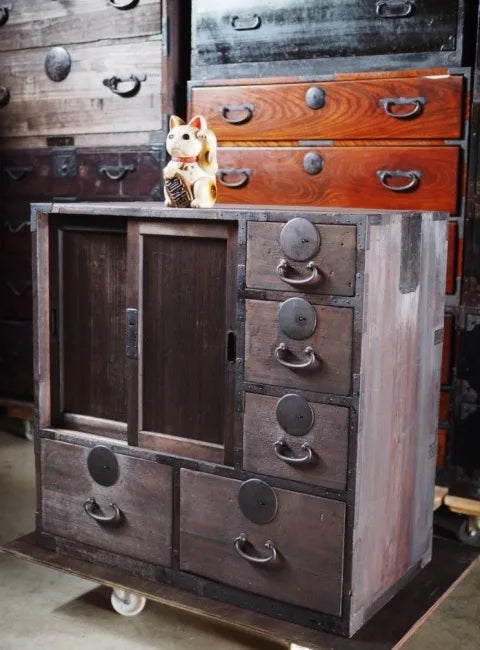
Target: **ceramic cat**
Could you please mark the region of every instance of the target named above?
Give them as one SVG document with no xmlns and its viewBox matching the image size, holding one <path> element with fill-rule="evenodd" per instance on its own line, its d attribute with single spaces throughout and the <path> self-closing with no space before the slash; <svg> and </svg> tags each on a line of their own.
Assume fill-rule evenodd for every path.
<svg viewBox="0 0 480 650">
<path fill-rule="evenodd" d="M 187 125 L 179 116 L 171 116 L 169 125 L 170 129 L 166 142 L 166 147 L 171 159 L 163 171 L 163 175 L 165 183 L 165 206 L 180 207 L 209 208 L 215 204 L 217 194 L 216 183 L 216 174 L 218 167 L 216 153 L 216 136 L 208 127 L 204 117 L 197 115 Z"/>
</svg>

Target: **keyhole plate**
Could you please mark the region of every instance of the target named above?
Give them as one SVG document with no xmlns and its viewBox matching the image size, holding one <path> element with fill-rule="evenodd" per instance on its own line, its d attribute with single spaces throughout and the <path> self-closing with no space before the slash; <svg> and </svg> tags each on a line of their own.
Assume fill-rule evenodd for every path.
<svg viewBox="0 0 480 650">
<path fill-rule="evenodd" d="M 294 218 L 286 223 L 282 229 L 280 235 L 280 241 L 281 247 L 287 257 L 296 261 L 302 261 L 311 260 L 318 252 L 320 245 L 320 235 L 316 226 L 304 218 Z"/>
<path fill-rule="evenodd" d="M 260 524 L 266 524 L 272 521 L 276 516 L 278 509 L 278 501 L 275 491 L 266 483 L 258 479 L 251 479 L 244 482 L 240 487 L 238 494 L 238 501 L 242 514 L 253 523 Z"/>
<path fill-rule="evenodd" d="M 95 446 L 88 455 L 87 462 L 87 466 L 90 474 L 93 480 L 100 485 L 105 486 L 112 486 L 117 482 L 119 475 L 119 471 L 118 462 L 115 456 L 111 450 L 105 446 Z"/>
<path fill-rule="evenodd" d="M 301 340 L 309 338 L 315 331 L 317 323 L 317 315 L 315 309 L 309 302 L 301 298 L 295 297 L 289 299 L 282 303 L 279 309 L 279 326 L 281 331 L 290 338 L 296 340 Z"/>
<path fill-rule="evenodd" d="M 296 436 L 304 436 L 310 431 L 314 423 L 314 413 L 309 403 L 302 397 L 296 394 L 287 394 L 278 401 L 276 411 L 276 417 L 280 426 L 286 433 Z"/>
</svg>

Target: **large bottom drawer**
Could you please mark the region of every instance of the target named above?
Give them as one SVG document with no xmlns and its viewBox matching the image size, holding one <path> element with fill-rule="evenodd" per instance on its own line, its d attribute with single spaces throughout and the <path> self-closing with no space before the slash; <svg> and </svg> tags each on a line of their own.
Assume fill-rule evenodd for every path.
<svg viewBox="0 0 480 650">
<path fill-rule="evenodd" d="M 107 550 L 114 553 L 165 566 L 171 565 L 172 487 L 171 467 L 119 454 L 111 455 L 103 449 L 104 457 L 99 451 L 97 458 L 108 468 L 103 473 L 98 461 L 92 471 L 92 459 L 88 460 L 91 449 L 86 447 L 43 439 L 41 453 L 42 531 Z M 118 466 L 118 478 L 111 484 L 115 470 Z M 102 521 L 103 517 L 112 521 Z M 100 484 L 99 479 L 108 485 Z"/>
<path fill-rule="evenodd" d="M 437 210 L 453 213 L 457 211 L 459 148 L 452 146 L 424 147 L 364 147 L 251 147 L 219 148 L 218 201 L 224 203 L 291 205 L 408 210 Z"/>
<path fill-rule="evenodd" d="M 345 507 L 343 503 L 317 497 L 271 488 L 255 479 L 245 482 L 181 469 L 180 564 L 181 569 L 264 596 L 325 613 L 339 615 L 341 611 Z"/>
</svg>

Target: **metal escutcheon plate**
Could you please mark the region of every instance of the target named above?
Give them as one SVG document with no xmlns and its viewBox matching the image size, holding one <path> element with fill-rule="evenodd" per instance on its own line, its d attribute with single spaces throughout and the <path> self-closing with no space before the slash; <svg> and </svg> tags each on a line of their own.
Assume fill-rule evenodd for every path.
<svg viewBox="0 0 480 650">
<path fill-rule="evenodd" d="M 68 75 L 71 69 L 71 58 L 67 50 L 62 47 L 53 47 L 46 56 L 45 61 L 45 70 L 47 75 L 52 81 L 59 82 L 64 80 Z"/>
<path fill-rule="evenodd" d="M 275 518 L 278 508 L 278 501 L 275 491 L 266 483 L 258 479 L 250 479 L 243 483 L 240 488 L 238 494 L 238 501 L 242 514 L 252 522 L 258 524 L 266 524 L 270 522 Z"/>
<path fill-rule="evenodd" d="M 112 486 L 117 482 L 119 475 L 119 471 L 118 462 L 115 456 L 111 450 L 104 446 L 96 446 L 89 452 L 87 460 L 87 466 L 90 474 L 93 480 L 100 485 L 105 486 Z"/>
<path fill-rule="evenodd" d="M 309 338 L 314 332 L 317 324 L 317 315 L 315 309 L 309 302 L 301 298 L 295 297 L 289 299 L 282 303 L 279 309 L 279 326 L 282 332 L 290 338 L 296 340 L 301 340 Z"/>
<path fill-rule="evenodd" d="M 312 259 L 318 252 L 320 245 L 320 235 L 317 228 L 309 220 L 302 218 L 294 218 L 286 223 L 280 234 L 280 241 L 281 247 L 287 257 L 296 261 L 304 261 Z"/>
<path fill-rule="evenodd" d="M 314 423 L 314 413 L 310 405 L 307 400 L 300 396 L 295 394 L 287 394 L 278 401 L 276 411 L 276 418 L 281 428 L 287 433 L 294 436 L 304 436 L 310 431 Z"/>
</svg>

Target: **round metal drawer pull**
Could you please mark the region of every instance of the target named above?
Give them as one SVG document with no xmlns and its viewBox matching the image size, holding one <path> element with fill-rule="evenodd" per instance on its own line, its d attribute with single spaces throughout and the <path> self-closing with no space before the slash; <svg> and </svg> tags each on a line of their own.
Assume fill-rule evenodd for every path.
<svg viewBox="0 0 480 650">
<path fill-rule="evenodd" d="M 122 520 L 122 514 L 120 510 L 116 504 L 112 503 L 108 506 L 112 509 L 112 514 L 108 515 L 102 515 L 97 512 L 100 508 L 93 497 L 84 502 L 84 508 L 87 515 L 97 522 L 104 524 L 119 524 Z"/>
<path fill-rule="evenodd" d="M 388 19 L 403 18 L 408 17 L 414 13 L 415 7 L 415 2 L 412 0 L 379 0 L 376 4 L 376 13 L 378 17 Z"/>
<path fill-rule="evenodd" d="M 255 106 L 251 104 L 245 104 L 243 105 L 219 105 L 219 111 L 222 119 L 230 124 L 235 125 L 240 125 L 248 122 L 252 119 Z M 231 112 L 239 112 L 245 113 L 238 118 L 229 118 L 227 114 Z"/>
<path fill-rule="evenodd" d="M 283 449 L 284 450 L 291 449 L 287 443 L 284 439 L 278 439 L 274 444 L 274 451 L 276 456 L 281 460 L 291 465 L 298 466 L 306 465 L 311 463 L 313 459 L 313 451 L 308 442 L 304 442 L 301 447 L 306 453 L 303 457 L 298 457 L 288 456 L 281 453 Z"/>
<path fill-rule="evenodd" d="M 401 97 L 399 98 L 384 98 L 379 100 L 379 104 L 384 109 L 386 114 L 390 117 L 401 120 L 404 119 L 409 119 L 417 116 L 422 113 L 424 105 L 428 102 L 425 97 Z M 410 106 L 411 104 L 414 108 L 410 111 L 405 113 L 395 113 L 391 111 L 391 106 Z"/>
<path fill-rule="evenodd" d="M 8 88 L 4 86 L 0 86 L 0 108 L 5 106 L 9 103 L 10 97 L 10 92 Z"/>
<path fill-rule="evenodd" d="M 118 0 L 108 0 L 108 3 L 113 7 L 117 9 L 124 10 L 126 10 L 132 8 L 138 4 L 138 0 L 128 0 L 122 4 L 122 3 L 118 2 Z"/>
<path fill-rule="evenodd" d="M 318 282 L 320 276 L 320 272 L 314 262 L 310 261 L 305 267 L 311 272 L 306 278 L 298 279 L 289 278 L 286 274 L 291 268 L 286 259 L 282 259 L 278 265 L 276 271 L 281 280 L 292 286 L 305 286 L 314 284 Z"/>
<path fill-rule="evenodd" d="M 237 552 L 242 558 L 254 564 L 261 565 L 265 565 L 274 562 L 277 558 L 277 551 L 274 544 L 271 540 L 267 540 L 264 545 L 269 552 L 269 555 L 265 557 L 253 556 L 245 552 L 245 547 L 248 542 L 247 534 L 242 533 L 234 539 L 234 545 Z"/>
<path fill-rule="evenodd" d="M 398 170 L 377 170 L 377 176 L 384 188 L 394 192 L 405 192 L 412 191 L 418 188 L 422 174 L 422 172 L 413 170 L 406 171 Z M 401 186 L 393 186 L 388 183 L 388 178 L 403 178 L 410 179 L 409 182 Z"/>
<path fill-rule="evenodd" d="M 218 169 L 217 176 L 219 183 L 226 187 L 235 189 L 239 189 L 243 187 L 248 184 L 251 174 L 251 169 L 245 168 L 230 168 L 226 169 Z M 241 177 L 236 181 L 231 181 L 229 182 L 224 179 L 229 176 L 236 176 Z"/>
<path fill-rule="evenodd" d="M 289 362 L 282 358 L 283 354 L 289 350 L 285 343 L 281 343 L 275 350 L 275 357 L 278 363 L 288 368 L 298 370 L 307 369 L 314 365 L 316 361 L 316 356 L 313 348 L 309 346 L 305 348 L 304 353 L 309 359 L 305 362 L 301 363 L 297 363 Z"/>
<path fill-rule="evenodd" d="M 244 23 L 240 22 L 240 16 L 235 16 L 232 18 L 231 25 L 235 31 L 245 31 L 259 29 L 262 23 L 261 18 L 257 14 L 253 14 L 251 23 Z"/>
<path fill-rule="evenodd" d="M 304 156 L 303 161 L 303 167 L 304 171 L 310 175 L 314 175 L 318 174 L 322 171 L 323 167 L 323 160 L 321 156 L 317 153 L 313 152 L 309 152 Z"/>
<path fill-rule="evenodd" d="M 314 86 L 308 89 L 305 95 L 305 100 L 308 107 L 314 110 L 317 110 L 324 107 L 326 95 L 325 91 L 321 88 Z"/>
</svg>

